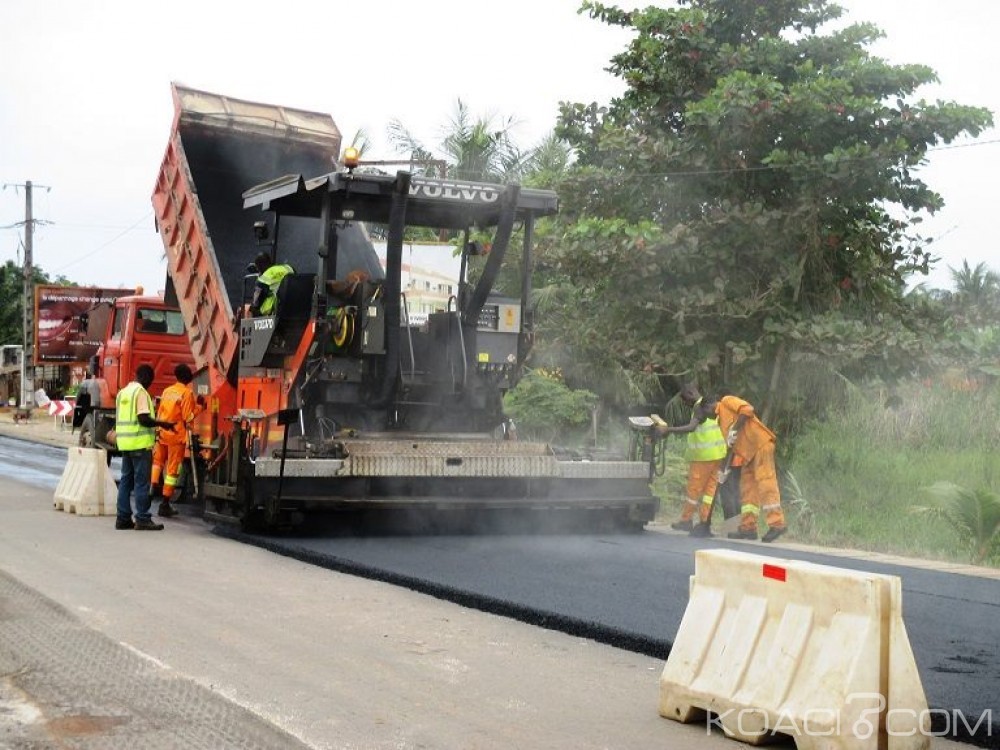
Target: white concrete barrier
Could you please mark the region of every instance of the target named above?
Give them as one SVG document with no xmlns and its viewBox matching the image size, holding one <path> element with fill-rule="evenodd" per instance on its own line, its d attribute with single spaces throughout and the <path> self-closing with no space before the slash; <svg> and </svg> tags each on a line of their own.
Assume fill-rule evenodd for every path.
<svg viewBox="0 0 1000 750">
<path fill-rule="evenodd" d="M 752 744 L 768 743 L 776 733 L 793 737 L 799 750 L 926 750 L 930 745 L 930 714 L 901 614 L 901 583 L 899 577 L 846 570 L 827 566 L 718 549 L 698 551 L 688 604 L 660 680 L 659 714 L 681 722 L 705 721 L 707 727 L 720 727 L 727 736 Z"/>
<path fill-rule="evenodd" d="M 69 447 L 67 451 L 67 462 L 54 494 L 54 509 L 83 516 L 116 515 L 117 487 L 107 463 L 106 450 L 98 448 Z"/>
</svg>

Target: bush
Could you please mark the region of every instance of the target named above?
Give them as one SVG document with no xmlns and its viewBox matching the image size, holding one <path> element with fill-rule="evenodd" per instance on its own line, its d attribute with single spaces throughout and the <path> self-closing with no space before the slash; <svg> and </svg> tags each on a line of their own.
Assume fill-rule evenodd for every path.
<svg viewBox="0 0 1000 750">
<path fill-rule="evenodd" d="M 939 482 L 924 490 L 935 501 L 934 505 L 915 507 L 911 511 L 944 523 L 952 529 L 968 552 L 972 562 L 978 564 L 985 562 L 1000 553 L 1000 494 L 984 489 L 970 490 L 949 482 Z"/>
<path fill-rule="evenodd" d="M 597 395 L 587 390 L 573 390 L 566 386 L 558 372 L 538 369 L 528 373 L 517 386 L 506 394 L 504 404 L 506 413 L 516 421 L 519 432 L 543 441 L 552 442 L 556 440 L 568 444 L 584 440 L 591 424 L 592 414 L 598 403 Z"/>
<path fill-rule="evenodd" d="M 841 545 L 894 553 L 950 559 L 968 559 L 968 538 L 939 516 L 911 512 L 925 489 L 941 482 L 982 487 L 984 492 L 995 492 L 1000 485 L 1000 467 L 995 459 L 998 441 L 994 420 L 987 415 L 1000 413 L 1000 390 L 984 388 L 974 394 L 914 381 L 899 389 L 891 401 L 880 391 L 859 392 L 845 398 L 842 408 L 813 423 L 797 438 L 786 467 L 793 472 L 801 495 L 809 498 L 810 523 L 794 526 L 796 536 L 821 544 Z"/>
</svg>

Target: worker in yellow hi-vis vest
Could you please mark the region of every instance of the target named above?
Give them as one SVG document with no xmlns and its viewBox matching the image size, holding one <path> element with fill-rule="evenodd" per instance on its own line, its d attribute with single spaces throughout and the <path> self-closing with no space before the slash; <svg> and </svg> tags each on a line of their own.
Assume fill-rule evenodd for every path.
<svg viewBox="0 0 1000 750">
<path fill-rule="evenodd" d="M 259 275 L 255 286 L 250 308 L 251 314 L 255 316 L 262 315 L 274 315 L 277 304 L 277 292 L 283 277 L 294 273 L 293 266 L 286 264 L 277 264 L 267 253 L 260 253 L 255 260 L 254 265 Z"/>
<path fill-rule="evenodd" d="M 155 428 L 173 430 L 173 423 L 155 421 L 152 416 L 153 400 L 148 390 L 154 380 L 154 371 L 151 365 L 143 363 L 137 367 L 135 379 L 120 390 L 116 398 L 116 409 L 115 440 L 121 455 L 121 473 L 118 491 L 116 529 L 163 530 L 163 525 L 153 521 L 150 512 L 151 501 L 149 496 L 152 449 L 155 442 Z M 135 520 L 132 515 L 131 496 L 135 492 Z"/>
<path fill-rule="evenodd" d="M 688 531 L 694 536 L 711 537 L 710 526 L 713 503 L 718 487 L 721 469 L 727 454 L 727 446 L 713 408 L 706 406 L 706 402 L 695 385 L 690 383 L 683 386 L 680 395 L 683 402 L 693 408 L 689 424 L 674 427 L 658 425 L 657 430 L 660 434 L 671 434 L 688 433 L 685 457 L 688 462 L 688 473 L 686 493 L 680 519 L 670 526 L 676 530 Z M 697 511 L 699 522 L 696 526 L 692 520 Z"/>
</svg>

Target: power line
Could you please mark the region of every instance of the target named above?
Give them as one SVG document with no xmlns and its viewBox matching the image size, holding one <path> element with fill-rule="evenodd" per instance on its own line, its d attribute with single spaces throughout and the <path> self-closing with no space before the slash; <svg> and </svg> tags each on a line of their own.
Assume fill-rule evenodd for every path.
<svg viewBox="0 0 1000 750">
<path fill-rule="evenodd" d="M 988 139 L 990 140 L 978 141 L 969 143 L 955 144 L 950 144 L 929 148 L 928 151 L 935 151 L 956 149 L 963 148 L 969 148 L 984 145 L 988 145 L 1000 143 L 1000 139 Z"/>
<path fill-rule="evenodd" d="M 61 222 L 43 222 L 56 226 L 60 229 L 81 229 L 92 230 L 96 229 L 101 230 L 121 230 L 127 228 L 123 225 L 118 225 L 84 224 Z M 0 227 L 0 229 L 11 228 L 17 224 L 6 227 Z"/>
<path fill-rule="evenodd" d="M 138 220 L 106 242 L 99 246 L 93 250 L 78 257 L 74 260 L 53 271 L 55 275 L 78 263 L 91 257 L 118 240 L 125 235 L 132 231 L 142 223 L 148 220 L 152 215 L 152 210 Z"/>
</svg>

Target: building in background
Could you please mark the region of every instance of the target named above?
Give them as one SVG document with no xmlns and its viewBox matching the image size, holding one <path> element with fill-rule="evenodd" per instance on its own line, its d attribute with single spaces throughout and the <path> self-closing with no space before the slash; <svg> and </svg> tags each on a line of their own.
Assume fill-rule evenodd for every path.
<svg viewBox="0 0 1000 750">
<path fill-rule="evenodd" d="M 404 294 L 410 325 L 423 325 L 431 312 L 448 310 L 450 298 L 457 295 L 461 262 L 454 246 L 449 244 L 429 244 L 405 243 L 403 249 L 403 259 L 401 279 L 401 288 Z M 385 263 L 386 247 L 384 242 L 375 241 L 374 246 L 384 268 Z"/>
<path fill-rule="evenodd" d="M 23 347 L 19 345 L 2 345 L 0 349 L 0 405 L 13 407 L 18 405 L 22 371 L 22 361 Z"/>
</svg>

